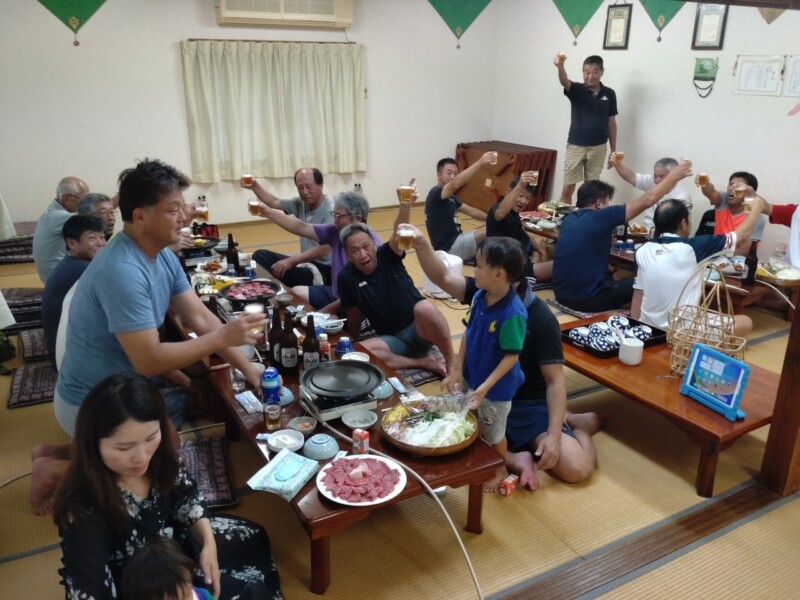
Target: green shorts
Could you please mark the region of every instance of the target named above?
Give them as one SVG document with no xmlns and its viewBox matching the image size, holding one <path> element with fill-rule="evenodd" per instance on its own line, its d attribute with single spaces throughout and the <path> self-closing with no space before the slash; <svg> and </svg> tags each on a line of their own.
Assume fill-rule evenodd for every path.
<svg viewBox="0 0 800 600">
<path fill-rule="evenodd" d="M 571 144 L 567 144 L 565 156 L 564 171 L 563 181 L 564 185 L 575 184 L 586 181 L 599 179 L 605 162 L 607 145 L 606 143 L 595 146 L 579 146 Z"/>
</svg>

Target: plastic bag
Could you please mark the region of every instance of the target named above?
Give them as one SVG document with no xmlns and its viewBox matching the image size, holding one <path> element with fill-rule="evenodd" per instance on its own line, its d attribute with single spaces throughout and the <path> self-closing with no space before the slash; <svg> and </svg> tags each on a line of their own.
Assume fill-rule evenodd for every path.
<svg viewBox="0 0 800 600">
<path fill-rule="evenodd" d="M 470 437 L 475 432 L 475 421 L 468 417 L 469 395 L 459 392 L 399 404 L 392 408 L 384 417 L 383 424 L 385 432 L 394 439 L 408 445 L 423 448 L 437 448 L 457 445 Z"/>
</svg>

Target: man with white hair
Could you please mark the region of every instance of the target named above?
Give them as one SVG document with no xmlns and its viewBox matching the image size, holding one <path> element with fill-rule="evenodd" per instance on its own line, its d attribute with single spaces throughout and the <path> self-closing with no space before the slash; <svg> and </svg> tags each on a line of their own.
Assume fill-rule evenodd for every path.
<svg viewBox="0 0 800 600">
<path fill-rule="evenodd" d="M 34 232 L 33 241 L 33 256 L 40 279 L 44 284 L 54 268 L 66 254 L 66 249 L 62 235 L 63 226 L 69 217 L 76 212 L 77 203 L 81 197 L 89 193 L 89 186 L 82 180 L 76 177 L 65 177 L 58 183 L 56 197 L 39 219 Z"/>
<path fill-rule="evenodd" d="M 106 241 L 110 239 L 113 234 L 116 220 L 116 210 L 112 201 L 107 195 L 99 193 L 91 193 L 82 197 L 78 202 L 76 212 L 81 215 L 85 215 L 98 218 L 103 222 Z"/>
</svg>

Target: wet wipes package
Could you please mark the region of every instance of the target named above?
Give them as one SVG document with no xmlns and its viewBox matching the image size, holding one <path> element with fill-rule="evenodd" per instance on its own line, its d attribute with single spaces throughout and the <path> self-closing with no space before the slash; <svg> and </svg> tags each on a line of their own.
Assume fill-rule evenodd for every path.
<svg viewBox="0 0 800 600">
<path fill-rule="evenodd" d="M 263 411 L 262 402 L 249 390 L 234 395 L 236 399 L 248 414 L 259 413 Z"/>
<path fill-rule="evenodd" d="M 290 451 L 285 447 L 265 466 L 249 479 L 247 483 L 252 489 L 271 492 L 277 494 L 287 501 L 291 501 L 300 489 L 312 478 L 319 468 L 319 463 Z"/>
</svg>

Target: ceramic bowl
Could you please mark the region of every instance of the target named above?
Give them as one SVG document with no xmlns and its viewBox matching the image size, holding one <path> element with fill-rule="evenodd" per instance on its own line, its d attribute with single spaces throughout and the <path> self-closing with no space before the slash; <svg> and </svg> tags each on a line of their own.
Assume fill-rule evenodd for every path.
<svg viewBox="0 0 800 600">
<path fill-rule="evenodd" d="M 293 430 L 298 431 L 306 438 L 311 436 L 316 428 L 317 422 L 313 417 L 305 416 L 297 417 L 290 420 L 288 424 L 289 428 Z"/>
<path fill-rule="evenodd" d="M 332 458 L 338 453 L 339 449 L 338 443 L 330 435 L 324 434 L 316 434 L 307 440 L 303 448 L 303 452 L 306 457 L 315 460 L 326 460 Z"/>
<path fill-rule="evenodd" d="M 286 307 L 290 305 L 293 301 L 293 295 L 286 293 L 281 293 L 283 294 L 278 294 L 273 297 L 274 301 L 278 303 L 282 307 Z"/>
<path fill-rule="evenodd" d="M 341 419 L 343 423 L 352 429 L 360 428 L 363 429 L 367 429 L 373 425 L 377 420 L 377 415 L 371 411 L 363 409 L 356 409 L 345 412 L 342 416 Z"/>
<path fill-rule="evenodd" d="M 278 452 L 284 448 L 286 448 L 293 452 L 298 450 L 303 447 L 305 438 L 301 432 L 290 429 L 276 431 L 276 432 L 270 435 L 267 442 L 271 451 Z"/>
<path fill-rule="evenodd" d="M 340 321 L 336 322 L 324 322 L 319 324 L 320 329 L 325 333 L 329 335 L 335 334 L 341 332 L 344 327 L 344 323 Z"/>
<path fill-rule="evenodd" d="M 342 358 L 344 360 L 356 360 L 364 362 L 369 362 L 369 357 L 367 353 L 361 352 L 350 352 L 343 355 Z"/>
</svg>

